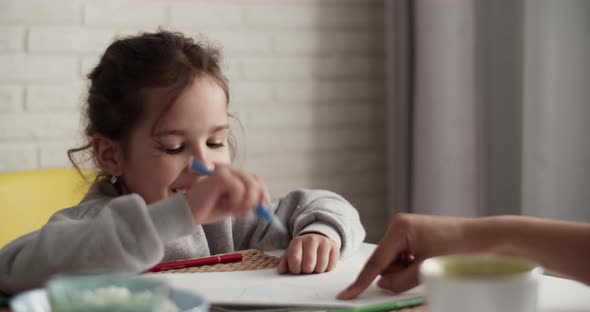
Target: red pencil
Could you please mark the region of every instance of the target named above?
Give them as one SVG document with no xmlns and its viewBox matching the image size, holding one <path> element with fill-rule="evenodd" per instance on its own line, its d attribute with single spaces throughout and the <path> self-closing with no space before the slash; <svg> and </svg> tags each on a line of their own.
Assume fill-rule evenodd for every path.
<svg viewBox="0 0 590 312">
<path fill-rule="evenodd" d="M 238 262 L 243 260 L 243 255 L 239 251 L 234 253 L 217 255 L 206 257 L 190 259 L 168 262 L 159 263 L 146 271 L 149 272 L 155 272 L 165 270 L 191 267 L 205 265 L 209 265 L 221 263 L 225 263 Z"/>
</svg>

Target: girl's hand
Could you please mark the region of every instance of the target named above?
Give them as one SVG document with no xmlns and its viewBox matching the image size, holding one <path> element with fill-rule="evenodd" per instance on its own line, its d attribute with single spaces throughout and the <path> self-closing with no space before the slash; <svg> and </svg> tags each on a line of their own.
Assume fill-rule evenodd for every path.
<svg viewBox="0 0 590 312">
<path fill-rule="evenodd" d="M 294 274 L 307 273 L 319 273 L 331 271 L 336 265 L 340 255 L 340 249 L 337 242 L 319 234 L 314 234 L 310 233 L 299 236 L 293 239 L 285 253 L 281 256 L 278 268 L 280 274 L 290 273 Z"/>
<path fill-rule="evenodd" d="M 265 206 L 269 205 L 268 192 L 266 186 L 260 178 L 256 176 L 242 172 L 228 165 L 220 164 L 216 164 L 215 170 L 209 176 L 194 183 L 191 188 L 185 195 L 186 200 L 191 208 L 194 220 L 197 224 L 205 224 L 217 222 L 231 216 L 244 217 L 260 203 Z"/>
</svg>

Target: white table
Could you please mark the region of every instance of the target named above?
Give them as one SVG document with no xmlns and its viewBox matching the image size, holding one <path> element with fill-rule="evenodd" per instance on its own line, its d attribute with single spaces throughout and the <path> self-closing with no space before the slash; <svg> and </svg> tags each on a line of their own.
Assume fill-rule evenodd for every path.
<svg viewBox="0 0 590 312">
<path fill-rule="evenodd" d="M 213 304 L 239 304 L 264 306 L 269 305 L 285 305 L 289 306 L 306 305 L 321 307 L 356 307 L 367 304 L 391 301 L 393 295 L 378 288 L 374 283 L 357 299 L 350 301 L 339 301 L 334 299 L 336 294 L 352 282 L 376 246 L 372 244 L 363 244 L 357 253 L 349 258 L 342 260 L 334 271 L 328 273 L 296 276 L 288 275 L 278 275 L 274 269 L 270 270 L 235 272 L 200 273 L 180 273 L 158 274 L 174 287 L 182 288 L 202 294 Z M 590 287 L 573 281 L 544 275 L 540 289 L 540 312 L 575 312 L 590 311 Z M 423 289 L 419 287 L 404 295 L 409 297 L 423 294 Z M 269 253 L 276 256 L 281 254 L 281 250 Z"/>
</svg>

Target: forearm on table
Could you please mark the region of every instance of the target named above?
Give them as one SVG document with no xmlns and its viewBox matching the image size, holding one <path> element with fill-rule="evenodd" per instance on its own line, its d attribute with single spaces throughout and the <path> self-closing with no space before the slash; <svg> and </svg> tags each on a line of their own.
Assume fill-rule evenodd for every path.
<svg viewBox="0 0 590 312">
<path fill-rule="evenodd" d="M 590 224 L 575 222 L 569 222 L 517 216 L 498 216 L 468 220 L 464 225 L 466 241 L 465 251 L 490 252 L 529 259 L 540 264 L 547 270 L 590 284 L 590 269 L 588 265 L 590 261 Z"/>
</svg>

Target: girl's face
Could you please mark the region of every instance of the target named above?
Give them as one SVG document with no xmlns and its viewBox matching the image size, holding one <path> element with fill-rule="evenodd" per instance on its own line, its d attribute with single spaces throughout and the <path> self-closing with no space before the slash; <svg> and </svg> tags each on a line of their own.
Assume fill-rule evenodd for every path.
<svg viewBox="0 0 590 312">
<path fill-rule="evenodd" d="M 162 110 L 168 98 L 167 89 L 155 89 L 147 92 L 147 116 L 132 130 L 123 163 L 122 179 L 130 192 L 137 193 L 149 204 L 167 197 L 177 192 L 183 192 L 190 189 L 195 180 L 205 178 L 188 169 L 187 163 L 191 155 L 200 160 L 211 169 L 214 163 L 230 164 L 231 158 L 228 143 L 229 125 L 226 96 L 223 90 L 216 81 L 207 76 L 195 77 L 193 82 L 182 91 L 176 100 L 162 116 Z"/>
</svg>

